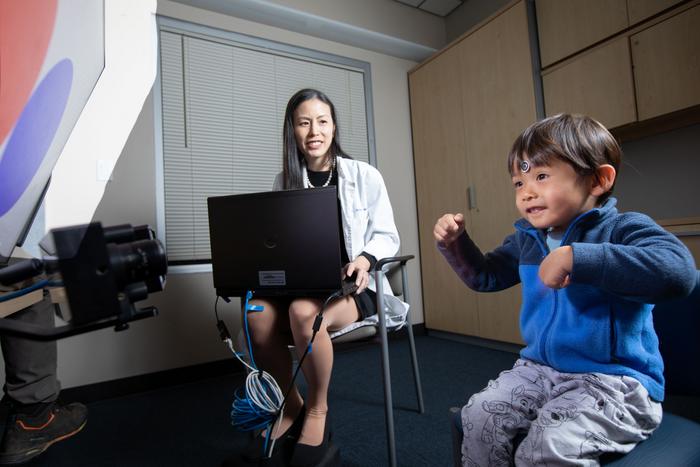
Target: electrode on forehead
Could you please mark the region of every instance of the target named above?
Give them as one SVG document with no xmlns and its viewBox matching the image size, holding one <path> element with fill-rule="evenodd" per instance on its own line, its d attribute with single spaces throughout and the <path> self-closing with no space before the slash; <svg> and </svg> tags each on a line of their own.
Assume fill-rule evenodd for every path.
<svg viewBox="0 0 700 467">
<path fill-rule="evenodd" d="M 526 173 L 531 169 L 529 161 L 524 160 L 520 162 L 519 167 L 521 172 L 524 173 Z"/>
</svg>

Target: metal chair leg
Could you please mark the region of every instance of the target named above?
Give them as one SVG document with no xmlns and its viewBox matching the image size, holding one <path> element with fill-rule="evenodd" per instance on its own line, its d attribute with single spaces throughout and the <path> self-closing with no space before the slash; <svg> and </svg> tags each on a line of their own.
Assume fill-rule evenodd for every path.
<svg viewBox="0 0 700 467">
<path fill-rule="evenodd" d="M 425 411 L 422 391 L 422 387 L 417 360 L 417 356 L 415 346 L 415 341 L 409 312 L 406 318 L 406 323 L 409 341 L 410 352 L 414 378 L 414 382 L 418 401 L 419 413 L 423 414 Z M 402 277 L 404 300 L 405 302 L 410 303 L 410 298 L 408 295 L 408 289 L 406 267 L 405 262 L 402 266 Z"/>
<path fill-rule="evenodd" d="M 384 312 L 383 287 L 382 281 L 383 277 L 383 273 L 380 269 L 375 271 L 376 291 L 378 299 L 378 307 L 379 329 L 381 342 L 382 356 L 382 363 L 384 387 L 386 429 L 388 446 L 389 464 L 392 467 L 396 467 L 397 464 L 394 431 L 393 409 L 388 346 L 388 342 L 385 317 Z"/>
</svg>

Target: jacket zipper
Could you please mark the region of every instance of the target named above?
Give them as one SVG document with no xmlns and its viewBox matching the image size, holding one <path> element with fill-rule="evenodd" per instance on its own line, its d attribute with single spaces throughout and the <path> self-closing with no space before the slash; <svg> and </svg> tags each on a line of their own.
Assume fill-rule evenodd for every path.
<svg viewBox="0 0 700 467">
<path fill-rule="evenodd" d="M 609 316 L 610 324 L 610 359 L 611 363 L 618 363 L 619 361 L 615 354 L 616 343 L 616 339 L 615 316 L 614 311 L 611 307 Z"/>
<path fill-rule="evenodd" d="M 548 352 L 547 351 L 549 338 L 553 321 L 558 308 L 559 294 L 559 290 L 552 289 L 554 296 L 552 311 L 551 315 L 544 332 L 543 335 L 541 350 L 545 362 L 549 363 L 547 357 Z M 581 220 L 590 215 L 593 211 L 592 210 L 581 214 L 574 219 L 567 228 L 560 243 L 560 246 L 566 246 L 568 242 L 568 238 L 573 229 Z"/>
<path fill-rule="evenodd" d="M 543 332 L 540 347 L 540 352 L 544 363 L 549 364 L 547 356 L 547 346 L 552 325 L 558 306 L 558 291 L 553 289 L 552 292 L 554 296 L 552 312 Z M 531 226 L 529 228 L 520 226 L 516 223 L 516 228 L 532 236 L 536 241 L 545 256 L 549 253 L 549 249 L 540 237 L 538 230 Z M 577 224 L 584 218 L 589 216 L 595 210 L 591 210 L 581 214 L 571 222 L 564 234 L 560 245 L 565 246 L 573 227 Z"/>
<path fill-rule="evenodd" d="M 557 308 L 558 296 L 556 291 L 552 290 L 554 297 L 552 311 L 543 331 L 540 346 L 540 353 L 544 364 L 549 364 L 546 347 L 547 347 L 548 336 Z M 549 253 L 549 249 L 545 242 L 544 243 L 540 237 L 539 232 L 535 229 L 524 229 L 516 225 L 516 228 L 520 229 L 535 239 L 537 244 L 541 250 L 544 258 Z"/>
</svg>

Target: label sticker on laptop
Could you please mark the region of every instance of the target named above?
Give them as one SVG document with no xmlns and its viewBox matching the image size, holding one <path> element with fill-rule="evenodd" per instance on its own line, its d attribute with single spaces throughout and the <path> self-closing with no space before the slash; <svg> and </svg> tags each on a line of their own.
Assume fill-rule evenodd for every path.
<svg viewBox="0 0 700 467">
<path fill-rule="evenodd" d="M 259 281 L 260 286 L 286 286 L 286 275 L 284 270 L 274 270 L 272 271 L 258 271 Z"/>
</svg>

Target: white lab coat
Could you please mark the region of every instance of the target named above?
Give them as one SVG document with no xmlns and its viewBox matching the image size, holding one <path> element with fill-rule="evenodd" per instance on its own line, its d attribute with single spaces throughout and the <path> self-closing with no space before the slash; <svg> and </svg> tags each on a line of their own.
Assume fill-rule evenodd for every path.
<svg viewBox="0 0 700 467">
<path fill-rule="evenodd" d="M 337 161 L 339 198 L 341 202 L 343 234 L 348 257 L 354 260 L 363 250 L 379 260 L 386 257 L 395 256 L 398 252 L 400 244 L 399 236 L 394 221 L 393 213 L 387 191 L 381 175 L 377 169 L 370 165 L 361 161 L 339 157 Z M 389 283 L 385 276 L 383 283 L 386 323 L 388 328 L 399 328 L 405 323 L 408 310 L 408 304 L 399 300 L 393 294 Z M 359 326 L 377 323 L 378 318 L 375 314 L 361 322 L 355 323 L 333 334 L 332 337 L 347 332 Z M 276 191 L 283 189 L 283 174 L 279 173 L 275 179 L 272 189 Z M 370 274 L 369 289 L 376 291 L 374 275 Z M 304 187 L 308 188 L 306 181 L 306 169 L 304 165 L 303 170 Z"/>
</svg>

